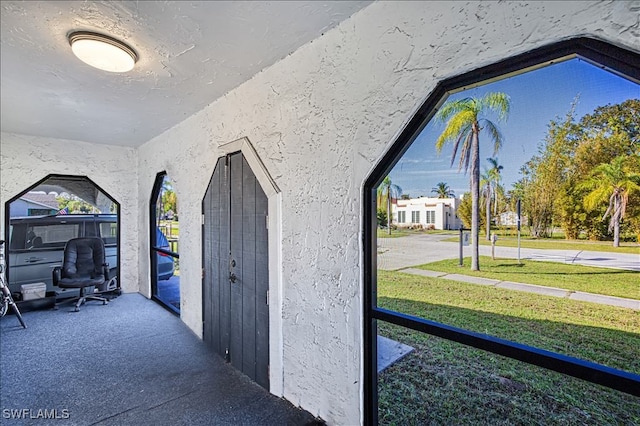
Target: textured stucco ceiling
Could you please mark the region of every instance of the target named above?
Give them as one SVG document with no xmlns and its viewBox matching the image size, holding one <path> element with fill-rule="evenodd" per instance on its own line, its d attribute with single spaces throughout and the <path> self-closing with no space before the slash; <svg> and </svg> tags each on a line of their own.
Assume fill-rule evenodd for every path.
<svg viewBox="0 0 640 426">
<path fill-rule="evenodd" d="M 319 36 L 367 5 L 371 1 L 228 1 L 173 2 L 139 1 L 1 1 L 1 130 L 7 132 L 125 146 L 138 146 L 183 120 L 262 70 Z M 73 56 L 67 38 L 67 33 L 78 30 L 95 31 L 113 36 L 130 44 L 140 57 L 133 71 L 121 74 L 109 73 L 91 68 Z"/>
</svg>

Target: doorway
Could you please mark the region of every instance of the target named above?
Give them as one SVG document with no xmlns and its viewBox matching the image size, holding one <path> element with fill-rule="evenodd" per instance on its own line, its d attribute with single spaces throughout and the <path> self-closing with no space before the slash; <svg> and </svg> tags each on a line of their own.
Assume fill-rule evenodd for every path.
<svg viewBox="0 0 640 426">
<path fill-rule="evenodd" d="M 203 201 L 203 339 L 209 348 L 266 389 L 269 389 L 269 254 L 268 231 L 268 198 L 242 152 L 236 152 L 219 158 Z"/>
</svg>

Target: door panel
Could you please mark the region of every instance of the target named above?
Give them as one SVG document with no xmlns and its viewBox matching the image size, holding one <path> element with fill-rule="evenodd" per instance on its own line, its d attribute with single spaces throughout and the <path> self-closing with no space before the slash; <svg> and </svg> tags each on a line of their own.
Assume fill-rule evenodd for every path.
<svg viewBox="0 0 640 426">
<path fill-rule="evenodd" d="M 240 152 L 220 159 L 217 164 L 203 202 L 204 225 L 203 230 L 203 269 L 204 275 L 203 284 L 204 340 L 211 349 L 222 356 L 235 367 L 264 387 L 269 389 L 268 367 L 269 363 L 268 332 L 269 322 L 267 296 L 269 282 L 268 277 L 267 198 L 250 167 Z"/>
<path fill-rule="evenodd" d="M 237 282 L 231 282 L 231 339 L 230 344 L 231 362 L 234 367 L 244 372 L 242 361 L 243 349 L 242 345 L 243 341 L 243 307 L 242 302 L 243 288 L 247 284 L 242 274 L 243 265 L 242 246 L 243 237 L 242 222 L 243 193 L 242 192 L 242 157 L 236 154 L 231 156 L 229 161 L 230 191 L 230 203 L 231 207 L 230 216 L 230 226 L 229 230 L 230 240 L 230 273 L 237 275 Z"/>
<path fill-rule="evenodd" d="M 267 223 L 268 221 L 268 200 L 266 195 L 256 180 L 255 193 L 256 222 L 255 233 L 255 244 L 256 248 L 255 253 L 256 260 L 255 265 L 256 287 L 255 295 L 256 299 L 255 303 L 256 323 L 263 326 L 256 327 L 256 332 L 255 336 L 256 340 L 256 377 L 255 381 L 268 389 L 269 379 L 269 307 L 268 303 L 269 281 L 268 231 Z"/>
</svg>

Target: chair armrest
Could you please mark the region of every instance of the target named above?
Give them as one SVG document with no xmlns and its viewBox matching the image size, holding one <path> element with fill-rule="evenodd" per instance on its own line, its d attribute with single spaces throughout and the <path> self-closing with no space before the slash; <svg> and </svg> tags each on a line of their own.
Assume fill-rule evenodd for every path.
<svg viewBox="0 0 640 426">
<path fill-rule="evenodd" d="M 61 278 L 61 269 L 63 269 L 59 266 L 58 266 L 54 268 L 52 272 L 52 277 L 53 285 L 56 286 L 57 286 L 59 281 Z"/>
<path fill-rule="evenodd" d="M 108 263 L 104 263 L 103 265 L 102 263 L 104 278 L 105 276 L 105 281 L 107 281 L 110 279 L 109 274 L 109 265 Z"/>
</svg>

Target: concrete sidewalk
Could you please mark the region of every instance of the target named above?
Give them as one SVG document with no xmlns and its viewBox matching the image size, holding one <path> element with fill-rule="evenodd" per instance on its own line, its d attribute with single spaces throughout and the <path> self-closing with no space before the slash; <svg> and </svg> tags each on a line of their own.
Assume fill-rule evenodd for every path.
<svg viewBox="0 0 640 426">
<path fill-rule="evenodd" d="M 636 310 L 640 310 L 640 300 L 623 298 L 556 288 L 536 285 L 491 279 L 458 274 L 449 274 L 442 272 L 433 271 L 414 268 L 405 268 L 397 271 L 400 272 L 429 277 L 434 277 L 480 285 L 491 286 L 501 288 L 556 297 L 567 298 L 573 300 L 584 301 Z"/>
</svg>

